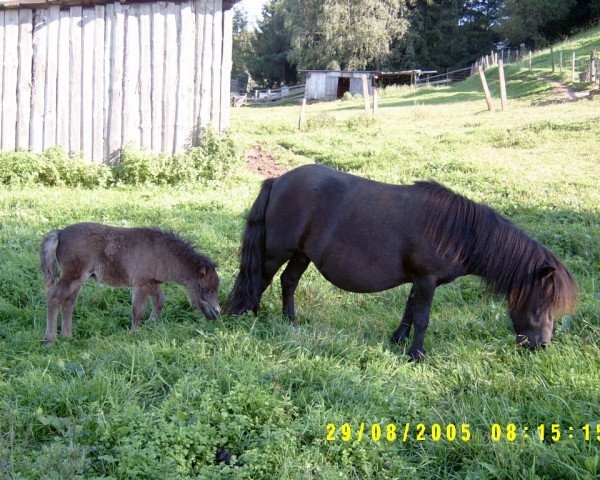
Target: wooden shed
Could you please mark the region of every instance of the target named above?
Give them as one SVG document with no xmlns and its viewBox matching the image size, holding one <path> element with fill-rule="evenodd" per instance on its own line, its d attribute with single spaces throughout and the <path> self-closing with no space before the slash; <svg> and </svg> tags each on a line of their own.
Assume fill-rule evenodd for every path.
<svg viewBox="0 0 600 480">
<path fill-rule="evenodd" d="M 306 98 L 310 100 L 334 100 L 341 97 L 347 92 L 353 95 L 363 93 L 362 86 L 362 76 L 366 75 L 369 88 L 369 93 L 372 94 L 376 83 L 380 83 L 385 86 L 390 85 L 402 84 L 415 85 L 421 73 L 421 70 L 411 70 L 396 72 L 370 71 L 348 71 L 326 70 L 303 70 L 301 72 L 306 74 Z"/>
<path fill-rule="evenodd" d="M 71 153 L 82 152 L 85 159 L 107 163 L 115 160 L 121 147 L 130 144 L 160 152 L 178 152 L 197 141 L 201 127 L 211 124 L 222 131 L 229 125 L 230 76 L 232 57 L 232 6 L 240 0 L 142 1 L 115 1 L 33 0 L 18 2 L 0 1 L 0 149 L 29 149 L 38 152 L 58 144 Z"/>
</svg>

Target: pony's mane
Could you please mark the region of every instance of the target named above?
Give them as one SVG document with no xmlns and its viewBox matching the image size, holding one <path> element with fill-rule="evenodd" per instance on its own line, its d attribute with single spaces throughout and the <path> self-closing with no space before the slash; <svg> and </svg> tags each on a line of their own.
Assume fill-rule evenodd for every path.
<svg viewBox="0 0 600 480">
<path fill-rule="evenodd" d="M 191 266 L 196 269 L 204 268 L 214 269 L 218 266 L 211 258 L 198 252 L 194 247 L 191 242 L 182 238 L 173 232 L 171 231 L 167 231 L 157 228 L 148 228 L 149 231 L 159 234 L 159 237 L 168 245 L 171 252 L 179 258 L 186 264 Z"/>
<path fill-rule="evenodd" d="M 548 249 L 530 237 L 510 221 L 485 204 L 479 204 L 453 192 L 436 182 L 416 182 L 415 187 L 421 194 L 426 222 L 425 235 L 433 243 L 437 254 L 465 267 L 468 272 L 483 277 L 493 291 L 506 296 L 511 312 L 522 309 L 536 282 L 540 280 L 540 271 L 546 266 L 555 270 L 542 280 L 542 309 L 556 314 L 571 311 L 578 296 L 578 287 L 570 273 L 559 259 Z"/>
</svg>

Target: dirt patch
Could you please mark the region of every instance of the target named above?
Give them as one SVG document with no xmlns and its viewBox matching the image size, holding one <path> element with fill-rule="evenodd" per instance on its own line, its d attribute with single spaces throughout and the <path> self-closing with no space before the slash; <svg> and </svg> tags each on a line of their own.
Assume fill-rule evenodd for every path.
<svg viewBox="0 0 600 480">
<path fill-rule="evenodd" d="M 550 83 L 554 89 L 555 93 L 554 98 L 541 102 L 536 103 L 539 104 L 559 103 L 576 101 L 582 98 L 587 98 L 590 94 L 590 92 L 586 90 L 581 91 L 577 91 L 565 84 L 542 75 L 537 77 Z"/>
<path fill-rule="evenodd" d="M 263 151 L 261 144 L 256 144 L 246 152 L 247 167 L 249 171 L 256 173 L 268 178 L 277 177 L 288 171 L 288 168 L 278 163 L 275 156 L 271 152 Z"/>
</svg>

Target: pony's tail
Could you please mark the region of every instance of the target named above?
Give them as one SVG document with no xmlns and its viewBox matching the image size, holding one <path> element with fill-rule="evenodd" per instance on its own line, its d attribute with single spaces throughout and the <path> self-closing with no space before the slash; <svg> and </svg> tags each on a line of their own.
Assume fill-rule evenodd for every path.
<svg viewBox="0 0 600 480">
<path fill-rule="evenodd" d="M 56 279 L 57 273 L 57 258 L 56 253 L 59 241 L 59 232 L 56 230 L 52 230 L 43 240 L 40 247 L 40 265 L 45 285 L 49 287 L 53 285 Z"/>
<path fill-rule="evenodd" d="M 263 274 L 265 250 L 265 215 L 272 187 L 275 179 L 264 180 L 260 192 L 253 205 L 248 216 L 242 242 L 239 273 L 237 277 L 233 288 L 224 306 L 224 313 L 239 315 L 249 310 L 257 312 L 262 292 Z"/>
</svg>

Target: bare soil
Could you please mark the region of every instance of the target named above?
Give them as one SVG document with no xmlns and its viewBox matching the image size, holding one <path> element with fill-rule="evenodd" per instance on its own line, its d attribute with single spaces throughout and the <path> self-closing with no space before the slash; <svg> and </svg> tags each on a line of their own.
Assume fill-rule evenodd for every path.
<svg viewBox="0 0 600 480">
<path fill-rule="evenodd" d="M 288 171 L 287 167 L 278 163 L 276 157 L 270 152 L 263 150 L 261 144 L 255 144 L 251 149 L 247 150 L 245 154 L 247 162 L 247 167 L 249 171 L 257 173 L 265 177 L 277 177 Z"/>
<path fill-rule="evenodd" d="M 573 89 L 567 85 L 555 80 L 542 76 L 542 78 L 550 83 L 553 87 L 555 91 L 556 95 L 556 100 L 565 102 L 570 101 L 576 101 L 582 98 L 589 96 L 589 91 L 585 90 L 581 91 L 577 91 Z"/>
</svg>

